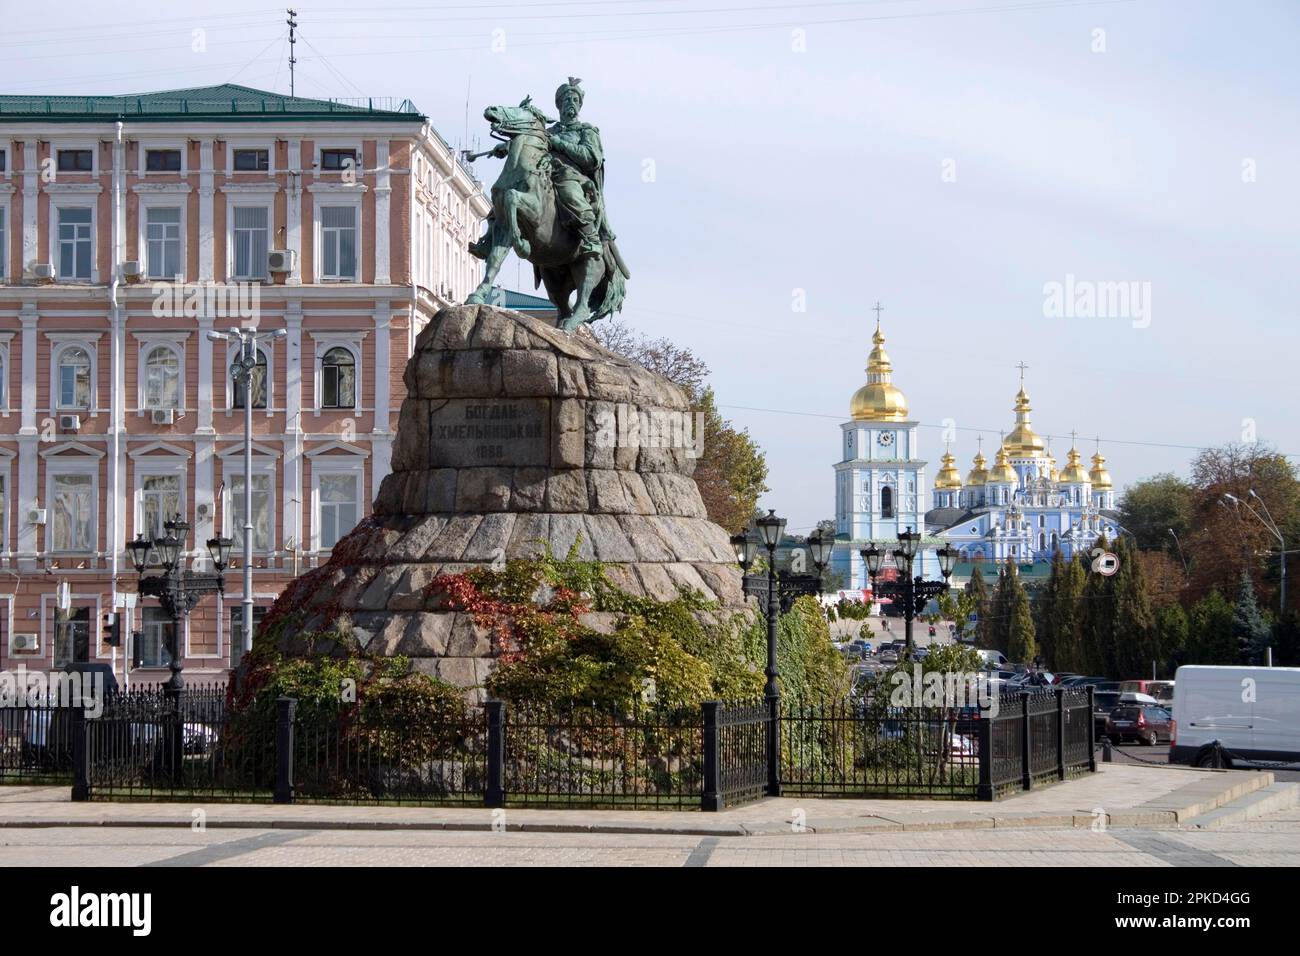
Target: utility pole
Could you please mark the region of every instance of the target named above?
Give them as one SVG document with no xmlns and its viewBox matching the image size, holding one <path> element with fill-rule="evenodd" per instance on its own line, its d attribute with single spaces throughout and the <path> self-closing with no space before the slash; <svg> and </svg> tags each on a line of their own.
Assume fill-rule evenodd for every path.
<svg viewBox="0 0 1300 956">
<path fill-rule="evenodd" d="M 294 53 L 296 41 L 295 32 L 297 25 L 296 18 L 297 14 L 295 9 L 289 8 L 286 10 L 290 18 L 286 21 L 289 27 L 289 62 L 290 84 L 290 94 L 291 98 L 295 98 L 295 80 L 294 67 L 297 61 Z"/>
</svg>

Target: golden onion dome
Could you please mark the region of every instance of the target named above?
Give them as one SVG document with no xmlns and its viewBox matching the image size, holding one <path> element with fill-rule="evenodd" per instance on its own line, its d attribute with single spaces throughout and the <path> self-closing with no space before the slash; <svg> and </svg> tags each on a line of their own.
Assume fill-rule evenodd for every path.
<svg viewBox="0 0 1300 956">
<path fill-rule="evenodd" d="M 891 383 L 892 366 L 889 358 L 883 347 L 885 339 L 878 325 L 873 337 L 874 348 L 870 354 L 867 369 L 867 383 L 854 394 L 851 400 L 851 417 L 856 420 L 891 422 L 907 421 L 908 411 L 906 398 L 900 390 Z"/>
<path fill-rule="evenodd" d="M 966 486 L 981 486 L 986 483 L 988 476 L 988 471 L 986 467 L 987 459 L 983 456 L 982 452 L 978 452 L 973 461 L 974 466 L 968 474 L 965 482 Z"/>
<path fill-rule="evenodd" d="M 1018 476 L 1016 472 L 1009 464 L 1005 443 L 997 452 L 994 466 L 989 473 L 986 483 L 1003 483 L 1018 484 Z"/>
<path fill-rule="evenodd" d="M 1033 431 L 1028 415 L 1031 410 L 1029 398 L 1022 385 L 1017 395 L 1013 410 L 1016 414 L 1016 424 L 1005 440 L 1004 445 L 1010 457 L 1025 458 L 1039 458 L 1047 456 L 1046 445 L 1043 439 Z"/>
<path fill-rule="evenodd" d="M 1108 490 L 1112 488 L 1112 480 L 1108 471 L 1104 466 L 1106 460 L 1098 450 L 1091 459 L 1093 467 L 1088 474 L 1095 489 Z"/>
<path fill-rule="evenodd" d="M 946 451 L 941 460 L 942 466 L 935 478 L 934 485 L 934 490 L 960 490 L 962 486 L 960 474 L 955 467 L 955 459 L 950 452 Z"/>
<path fill-rule="evenodd" d="M 1089 482 L 1089 477 L 1082 467 L 1079 453 L 1076 448 L 1072 447 L 1068 455 L 1067 466 L 1060 474 L 1059 482 L 1065 484 L 1080 484 Z"/>
</svg>

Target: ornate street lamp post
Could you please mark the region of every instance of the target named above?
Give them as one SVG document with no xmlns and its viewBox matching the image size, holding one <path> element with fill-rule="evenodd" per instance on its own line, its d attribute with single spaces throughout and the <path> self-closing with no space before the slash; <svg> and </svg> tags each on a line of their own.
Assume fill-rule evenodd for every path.
<svg viewBox="0 0 1300 956">
<path fill-rule="evenodd" d="M 180 635 L 183 620 L 205 593 L 224 593 L 224 570 L 228 564 L 232 543 L 230 538 L 218 537 L 208 540 L 207 546 L 217 574 L 204 574 L 191 572 L 183 568 L 186 538 L 191 526 L 179 514 L 164 522 L 165 536 L 150 541 L 141 534 L 127 546 L 139 576 L 138 591 L 141 595 L 155 596 L 173 622 L 168 642 L 170 678 L 166 686 L 167 692 L 178 694 L 183 687 Z M 149 552 L 156 548 L 161 561 L 162 573 L 145 577 L 144 573 L 148 564 Z"/>
<path fill-rule="evenodd" d="M 224 592 L 224 570 L 228 563 L 232 543 L 229 538 L 219 537 L 208 540 L 207 546 L 217 574 L 199 574 L 184 569 L 186 538 L 191 526 L 179 514 L 164 522 L 165 536 L 150 541 L 140 533 L 127 547 L 139 576 L 138 593 L 157 597 L 172 623 L 168 644 L 170 678 L 164 688 L 170 707 L 171 723 L 165 734 L 163 752 L 167 757 L 175 783 L 180 784 L 183 755 L 183 717 L 180 698 L 184 685 L 181 673 L 183 668 L 180 639 L 183 621 L 204 594 Z M 144 577 L 151 549 L 157 550 L 162 566 L 162 574 Z"/>
<path fill-rule="evenodd" d="M 777 663 L 777 639 L 779 614 L 788 611 L 794 600 L 801 595 L 820 594 L 822 587 L 822 574 L 830 559 L 834 544 L 834 535 L 819 528 L 808 539 L 808 546 L 817 574 L 802 574 L 776 571 L 775 554 L 787 522 L 770 509 L 767 515 L 755 519 L 753 532 L 735 535 L 731 539 L 737 562 L 745 573 L 743 581 L 745 594 L 758 597 L 766 615 L 767 629 L 767 655 L 765 697 L 768 707 L 767 755 L 768 761 L 768 782 L 766 791 L 769 796 L 780 796 L 780 694 Z M 768 553 L 766 581 L 761 576 L 748 574 L 761 545 Z"/>
<path fill-rule="evenodd" d="M 252 555 L 253 520 L 252 515 L 252 436 L 253 378 L 258 365 L 259 342 L 276 340 L 287 336 L 287 329 L 277 329 L 267 332 L 259 332 L 253 328 L 232 328 L 225 332 L 212 330 L 207 333 L 210 340 L 237 343 L 238 352 L 231 366 L 231 376 L 236 385 L 241 388 L 244 401 L 244 487 L 243 491 L 244 521 L 242 532 L 243 589 L 241 631 L 241 656 L 252 649 L 253 609 Z M 235 659 L 232 648 L 232 665 Z"/>
<path fill-rule="evenodd" d="M 905 622 L 905 655 L 909 660 L 914 650 L 913 629 L 913 618 L 922 612 L 930 600 L 949 590 L 949 581 L 958 553 L 948 543 L 936 551 L 944 581 L 926 581 L 919 575 L 913 576 L 913 566 L 920 547 L 921 535 L 909 528 L 898 535 L 899 546 L 894 552 L 896 565 L 899 561 L 900 580 L 895 582 L 876 582 L 887 552 L 872 544 L 858 552 L 866 565 L 872 584 L 873 597 L 886 596 L 896 598 L 902 602 Z"/>
</svg>

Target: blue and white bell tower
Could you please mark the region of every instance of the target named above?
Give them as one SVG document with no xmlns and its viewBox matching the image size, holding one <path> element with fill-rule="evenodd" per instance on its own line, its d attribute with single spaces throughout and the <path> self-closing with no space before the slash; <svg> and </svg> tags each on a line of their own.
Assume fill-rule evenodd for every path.
<svg viewBox="0 0 1300 956">
<path fill-rule="evenodd" d="M 833 569 L 845 575 L 849 590 L 870 587 L 869 577 L 858 551 L 869 543 L 893 551 L 898 545 L 897 535 L 909 529 L 924 534 L 926 506 L 925 462 L 920 455 L 917 422 L 909 419 L 906 398 L 892 382 L 892 365 L 885 350 L 877 303 L 877 323 L 867 367 L 867 383 L 851 397 L 851 419 L 841 425 L 841 460 L 835 465 L 837 545 L 832 560 Z M 918 554 L 912 573 L 925 575 L 930 556 L 924 549 Z"/>
</svg>

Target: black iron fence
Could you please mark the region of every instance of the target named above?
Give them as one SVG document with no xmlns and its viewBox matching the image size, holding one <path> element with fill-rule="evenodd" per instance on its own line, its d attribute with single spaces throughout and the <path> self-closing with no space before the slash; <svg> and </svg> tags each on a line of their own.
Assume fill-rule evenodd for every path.
<svg viewBox="0 0 1300 956">
<path fill-rule="evenodd" d="M 777 719 L 778 754 L 768 754 L 772 711 L 768 702 L 707 702 L 699 707 L 674 709 L 646 706 L 619 713 L 582 705 L 542 706 L 490 701 L 481 706 L 456 706 L 406 699 L 308 704 L 287 698 L 259 700 L 236 714 L 227 710 L 224 688 L 187 689 L 180 699 L 155 690 L 118 695 L 95 720 L 71 710 L 46 737 L 57 744 L 59 772 L 71 776 L 74 799 L 187 799 L 326 803 L 723 809 L 771 794 L 773 777 L 785 795 L 995 799 L 1095 769 L 1091 697 L 1086 688 L 1003 695 L 985 709 L 889 706 L 873 699 L 785 703 Z"/>
</svg>

